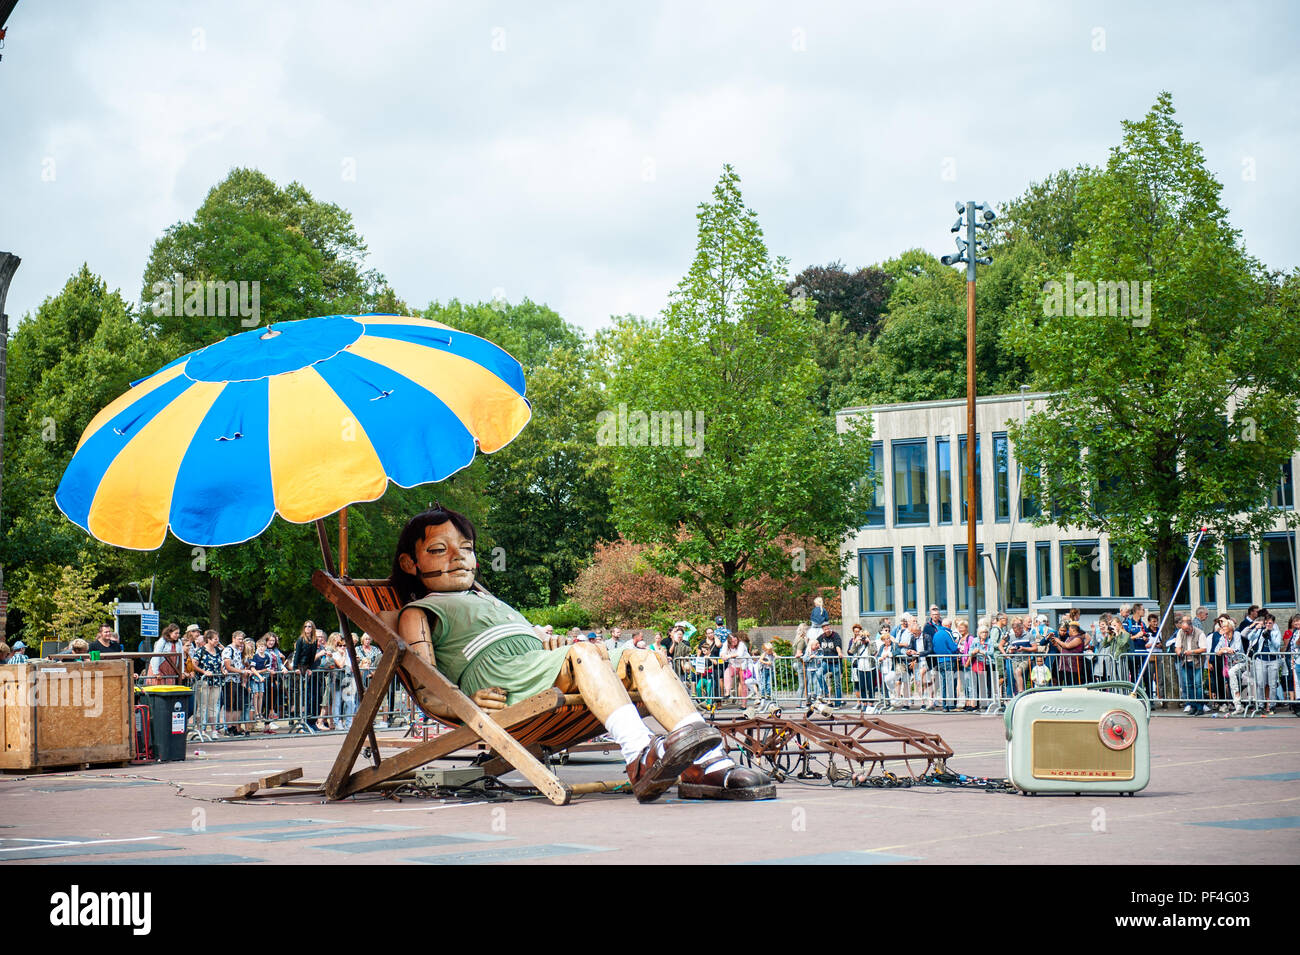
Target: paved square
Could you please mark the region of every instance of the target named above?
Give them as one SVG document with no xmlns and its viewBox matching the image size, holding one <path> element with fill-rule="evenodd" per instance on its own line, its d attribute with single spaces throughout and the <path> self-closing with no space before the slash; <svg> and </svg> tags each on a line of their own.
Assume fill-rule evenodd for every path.
<svg viewBox="0 0 1300 955">
<path fill-rule="evenodd" d="M 240 784 L 279 769 L 302 766 L 305 780 L 321 780 L 327 773 L 341 738 L 264 739 L 202 745 L 183 762 L 30 777 L 0 777 L 0 800 L 6 827 L 0 845 L 0 864 L 56 863 L 133 864 L 438 864 L 813 863 L 910 865 L 951 863 L 1186 864 L 1226 857 L 1243 864 L 1291 864 L 1300 854 L 1300 720 L 1289 716 L 1245 721 L 1161 714 L 1152 720 L 1152 783 L 1133 798 L 1107 794 L 1027 797 L 975 789 L 839 789 L 820 782 L 779 784 L 777 800 L 743 804 L 665 798 L 644 807 L 627 795 L 587 795 L 562 808 L 537 798 L 506 802 L 480 797 L 464 800 L 392 799 L 373 793 L 335 804 L 297 791 L 235 803 L 219 802 Z M 898 715 L 896 722 L 941 734 L 957 752 L 950 768 L 973 776 L 1005 776 L 1005 752 L 1001 717 L 917 713 Z M 612 780 L 624 777 L 618 757 L 578 757 L 559 771 L 567 781 Z"/>
</svg>

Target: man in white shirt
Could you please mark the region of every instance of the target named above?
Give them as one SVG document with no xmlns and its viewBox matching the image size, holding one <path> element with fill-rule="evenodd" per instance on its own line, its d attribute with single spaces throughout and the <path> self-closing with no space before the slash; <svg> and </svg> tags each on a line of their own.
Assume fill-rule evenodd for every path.
<svg viewBox="0 0 1300 955">
<path fill-rule="evenodd" d="M 1185 700 L 1184 712 L 1189 715 L 1209 712 L 1209 707 L 1204 702 L 1204 693 L 1202 680 L 1204 656 L 1208 648 L 1208 640 L 1205 633 L 1195 626 L 1193 616 L 1183 614 L 1178 617 L 1178 623 L 1175 634 L 1175 649 L 1181 697 Z"/>
<path fill-rule="evenodd" d="M 225 735 L 240 736 L 249 735 L 242 726 L 243 712 L 242 677 L 250 672 L 243 666 L 243 647 L 245 634 L 241 631 L 235 631 L 232 636 L 232 643 L 221 651 L 221 662 L 225 680 L 223 691 L 225 698 L 226 718 Z"/>
</svg>

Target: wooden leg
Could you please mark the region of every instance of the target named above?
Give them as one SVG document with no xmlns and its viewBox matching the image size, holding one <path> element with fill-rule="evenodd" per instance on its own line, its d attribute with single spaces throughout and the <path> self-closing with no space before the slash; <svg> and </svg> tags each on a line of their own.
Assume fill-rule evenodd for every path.
<svg viewBox="0 0 1300 955">
<path fill-rule="evenodd" d="M 375 768 L 379 767 L 379 751 L 373 728 L 373 720 L 384 700 L 388 686 L 406 652 L 404 645 L 398 645 L 383 655 L 361 700 L 356 714 L 325 784 L 326 795 L 332 799 L 342 798 L 338 795 L 368 735 L 370 739 Z"/>
<path fill-rule="evenodd" d="M 360 687 L 363 682 L 363 676 L 347 620 L 341 609 L 336 608 L 340 629 L 349 659 L 355 686 Z M 346 573 L 346 544 L 347 540 L 346 507 L 340 514 L 340 536 L 341 562 Z M 364 722 L 375 765 L 378 765 L 378 743 L 373 727 L 373 715 Z M 355 716 L 352 725 L 355 725 Z"/>
<path fill-rule="evenodd" d="M 498 756 L 479 766 L 484 775 L 497 776 L 508 772 L 512 767 L 510 763 Z M 527 751 L 540 760 L 543 754 L 540 745 L 527 746 Z"/>
</svg>

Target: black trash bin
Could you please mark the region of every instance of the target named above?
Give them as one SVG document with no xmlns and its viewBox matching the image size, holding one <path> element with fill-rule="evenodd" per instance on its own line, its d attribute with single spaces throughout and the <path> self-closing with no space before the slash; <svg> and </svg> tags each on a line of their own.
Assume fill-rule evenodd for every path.
<svg viewBox="0 0 1300 955">
<path fill-rule="evenodd" d="M 190 687 L 163 685 L 140 688 L 140 693 L 149 706 L 152 731 L 152 742 L 156 758 L 160 761 L 183 761 L 186 757 L 187 723 L 194 706 L 194 692 Z"/>
</svg>

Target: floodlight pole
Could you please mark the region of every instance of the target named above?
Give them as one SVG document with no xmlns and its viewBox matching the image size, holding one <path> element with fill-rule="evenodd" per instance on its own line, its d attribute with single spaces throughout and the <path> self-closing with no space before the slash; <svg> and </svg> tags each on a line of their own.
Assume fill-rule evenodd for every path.
<svg viewBox="0 0 1300 955">
<path fill-rule="evenodd" d="M 958 255 L 945 255 L 940 259 L 944 265 L 967 264 L 967 442 L 966 469 L 967 579 L 968 626 L 972 635 L 978 634 L 976 594 L 976 583 L 980 564 L 976 550 L 977 488 L 980 479 L 976 469 L 978 433 L 976 427 L 975 334 L 975 295 L 976 265 L 991 263 L 991 257 L 980 257 L 979 252 L 988 250 L 977 234 L 977 229 L 987 229 L 996 217 L 989 203 L 956 202 L 959 218 L 950 231 L 956 233 L 965 228 L 965 238 L 957 237 Z M 978 211 L 982 211 L 982 221 L 977 221 Z"/>
<path fill-rule="evenodd" d="M 977 618 L 976 585 L 979 562 L 976 548 L 977 486 L 977 452 L 975 352 L 976 210 L 974 201 L 967 201 L 965 210 L 967 239 L 967 281 L 966 285 L 967 317 L 966 339 L 967 375 L 967 515 L 967 596 L 969 633 L 973 636 L 978 634 Z"/>
</svg>

